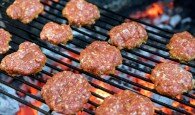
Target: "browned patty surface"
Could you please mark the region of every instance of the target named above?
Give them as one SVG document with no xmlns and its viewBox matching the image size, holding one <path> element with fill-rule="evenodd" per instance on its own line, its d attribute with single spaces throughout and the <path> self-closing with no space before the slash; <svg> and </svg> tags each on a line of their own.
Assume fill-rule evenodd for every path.
<svg viewBox="0 0 195 115">
<path fill-rule="evenodd" d="M 0 54 L 2 54 L 6 53 L 9 49 L 10 48 L 9 43 L 11 40 L 11 34 L 3 29 L 0 29 L 0 47 L 1 45 L 0 50 Z"/>
<path fill-rule="evenodd" d="M 66 17 L 71 25 L 75 25 L 80 27 L 81 26 L 94 24 L 96 20 L 100 18 L 100 14 L 98 8 L 94 5 L 84 0 L 71 0 L 65 5 L 67 6 L 63 9 L 62 13 L 64 17 Z"/>
<path fill-rule="evenodd" d="M 58 112 L 65 114 L 74 114 L 80 110 L 81 110 L 84 104 L 87 103 L 87 102 L 91 95 L 90 90 L 91 87 L 86 78 L 79 74 L 76 74 L 70 71 L 64 71 L 56 74 L 51 78 L 50 78 L 47 82 L 43 87 L 41 91 L 42 96 L 45 101 L 50 108 L 55 111 Z"/>
<path fill-rule="evenodd" d="M 80 56 L 80 65 L 83 70 L 90 72 L 97 75 L 108 74 L 114 74 L 115 72 L 115 67 L 121 64 L 122 62 L 122 57 L 120 51 L 115 47 L 110 45 L 106 42 L 100 41 L 96 41 L 94 42 L 88 46 L 83 50 L 81 51 Z"/>
<path fill-rule="evenodd" d="M 73 38 L 72 31 L 72 30 L 69 25 L 65 25 L 65 24 L 60 25 L 56 23 L 52 22 L 50 22 L 46 24 L 43 28 L 41 34 L 40 32 L 40 37 L 41 39 L 49 42 L 55 45 L 57 45 L 61 43 L 65 44 L 65 43 Z"/>
<path fill-rule="evenodd" d="M 154 106 L 152 102 L 146 97 L 139 95 L 127 90 L 126 90 L 116 94 L 115 94 L 106 98 L 102 104 L 95 110 L 96 115 L 153 115 L 154 113 Z"/>
<path fill-rule="evenodd" d="M 120 49 L 126 48 L 131 49 L 139 46 L 143 43 L 147 41 L 148 36 L 146 31 L 142 25 L 136 22 L 127 22 L 129 23 L 124 23 L 120 25 L 113 27 L 109 32 L 110 40 L 109 42 L 114 45 L 116 46 Z"/>
<path fill-rule="evenodd" d="M 7 15 L 9 16 L 13 19 L 17 19 L 26 24 L 27 23 L 31 22 L 34 18 L 37 18 L 40 13 L 43 12 L 44 7 L 40 2 L 40 0 L 15 0 L 13 4 L 8 7 L 6 11 Z"/>
<path fill-rule="evenodd" d="M 150 79 L 154 82 L 155 88 L 159 93 L 170 96 L 174 97 L 178 95 L 188 91 L 192 89 L 193 87 L 193 82 L 192 80 L 193 78 L 191 73 L 185 70 L 178 65 L 180 64 L 176 64 L 172 62 L 166 62 L 158 64 L 157 64 L 153 70 L 152 69 L 152 73 Z"/>
<path fill-rule="evenodd" d="M 34 74 L 42 70 L 42 69 L 46 62 L 46 57 L 42 52 L 40 48 L 36 44 L 29 42 L 23 42 L 23 43 L 19 45 L 19 50 L 16 52 L 10 54 L 4 57 L 1 62 L 1 70 L 3 70 L 5 71 L 9 74 L 14 76 L 15 75 L 27 75 Z"/>
<path fill-rule="evenodd" d="M 167 47 L 170 51 L 169 52 L 172 58 L 179 59 L 177 60 L 184 61 L 189 61 L 195 59 L 195 39 L 189 32 L 185 31 L 183 32 L 174 34 L 169 43 L 167 46 Z"/>
</svg>

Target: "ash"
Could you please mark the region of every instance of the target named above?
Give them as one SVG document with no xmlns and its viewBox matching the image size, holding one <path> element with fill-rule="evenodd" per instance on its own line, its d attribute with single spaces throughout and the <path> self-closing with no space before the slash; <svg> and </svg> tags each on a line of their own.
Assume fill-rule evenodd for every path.
<svg viewBox="0 0 195 115">
<path fill-rule="evenodd" d="M 14 115 L 19 109 L 19 105 L 18 101 L 14 100 L 15 99 L 9 98 L 9 97 L 2 94 L 0 94 L 0 115 Z M 2 90 L 8 93 L 14 95 L 12 96 L 19 97 L 16 95 L 16 91 L 13 89 L 9 87 L 2 84 L 0 84 L 0 90 Z"/>
</svg>

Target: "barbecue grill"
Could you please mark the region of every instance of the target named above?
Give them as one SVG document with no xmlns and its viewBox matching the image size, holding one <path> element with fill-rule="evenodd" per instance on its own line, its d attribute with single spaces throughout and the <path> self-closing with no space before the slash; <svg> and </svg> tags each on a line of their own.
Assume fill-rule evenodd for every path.
<svg viewBox="0 0 195 115">
<path fill-rule="evenodd" d="M 193 109 L 195 108 L 195 104 L 190 103 L 189 99 L 195 101 L 194 89 L 188 93 L 184 93 L 181 99 L 177 98 L 174 98 L 160 94 L 153 89 L 149 87 L 122 76 L 123 75 L 127 75 L 132 77 L 129 78 L 135 78 L 146 82 L 152 84 L 152 82 L 144 75 L 152 73 L 151 71 L 157 63 L 161 62 L 161 59 L 166 59 L 170 60 L 177 61 L 170 58 L 167 51 L 166 47 L 165 47 L 173 33 L 173 32 L 166 30 L 160 28 L 146 23 L 141 21 L 129 18 L 108 10 L 98 5 L 101 13 L 101 17 L 93 26 L 89 27 L 83 27 L 79 28 L 73 27 L 72 28 L 74 32 L 74 40 L 69 42 L 65 45 L 61 44 L 57 46 L 53 46 L 45 42 L 40 40 L 39 35 L 42 28 L 47 22 L 52 21 L 59 23 L 67 23 L 67 20 L 62 16 L 61 12 L 68 0 L 60 0 L 57 2 L 51 0 L 52 4 L 50 5 L 44 2 L 42 2 L 45 6 L 44 13 L 36 19 L 34 19 L 32 23 L 25 25 L 18 21 L 8 18 L 5 12 L 7 7 L 14 1 L 12 0 L 2 0 L 0 3 L 0 9 L 2 14 L 2 18 L 0 18 L 0 22 L 4 22 L 5 26 L 0 25 L 0 26 L 12 34 L 11 48 L 8 54 L 17 50 L 19 44 L 25 41 L 33 42 L 40 46 L 44 51 L 48 51 L 53 53 L 45 53 L 48 59 L 46 67 L 56 71 L 62 71 L 62 69 L 54 65 L 50 62 L 55 62 L 65 66 L 72 70 L 77 71 L 85 75 L 89 79 L 89 83 L 95 88 L 106 92 L 110 94 L 114 94 L 115 92 L 111 90 L 101 86 L 91 81 L 93 79 L 103 82 L 112 86 L 123 90 L 127 89 L 139 94 L 141 93 L 136 89 L 141 89 L 170 100 L 184 105 L 189 108 Z M 125 19 L 129 19 L 140 23 L 146 26 L 149 37 L 147 43 L 138 48 L 131 50 L 125 49 L 121 51 L 123 58 L 123 65 L 115 69 L 122 74 L 110 75 L 108 76 L 116 81 L 122 82 L 126 85 L 122 85 L 106 78 L 99 77 L 84 71 L 79 68 L 79 61 L 78 59 L 60 51 L 62 49 L 65 51 L 71 52 L 79 56 L 80 50 L 84 48 L 94 40 L 100 40 L 107 41 L 109 38 L 107 32 L 114 26 L 124 22 Z M 176 112 L 179 114 L 192 114 L 189 109 L 181 108 L 174 107 L 172 104 L 168 103 L 164 100 L 160 100 L 154 97 L 149 97 L 154 104 L 165 108 L 168 110 Z M 21 98 L 15 96 L 0 89 L 0 93 L 7 96 L 44 114 L 51 114 L 52 110 L 48 111 L 34 105 Z M 22 89 L 15 86 L 3 80 L 0 80 L 0 83 L 10 87 L 19 92 L 23 93 L 28 96 L 43 103 L 45 103 L 43 99 L 39 96 L 28 93 Z M 22 78 L 22 76 L 13 77 L 9 75 L 4 72 L 1 72 L 1 75 L 5 75 L 14 79 L 15 81 L 23 83 L 39 91 L 41 90 L 41 87 L 34 84 Z M 190 71 L 194 76 L 195 72 L 195 61 L 192 61 L 188 63 L 182 63 L 182 65 L 190 67 Z M 56 57 L 59 56 L 69 59 L 75 63 L 78 65 L 69 64 Z M 31 78 L 45 84 L 46 81 L 37 75 L 32 75 Z M 38 74 L 43 75 L 52 76 L 52 73 L 48 71 L 45 68 Z M 103 99 L 105 98 L 96 92 L 92 92 L 92 95 L 96 98 Z M 96 107 L 100 105 L 92 100 L 88 100 L 88 104 Z M 87 108 L 83 108 L 83 111 L 89 114 L 94 114 L 94 111 Z M 155 109 L 155 114 L 167 114 L 159 109 Z M 127 67 L 137 71 L 135 72 L 125 68 Z M 157 57 L 150 57 L 146 54 L 153 55 Z M 147 62 L 139 59 L 149 60 Z M 1 56 L 2 59 L 5 55 Z"/>
</svg>

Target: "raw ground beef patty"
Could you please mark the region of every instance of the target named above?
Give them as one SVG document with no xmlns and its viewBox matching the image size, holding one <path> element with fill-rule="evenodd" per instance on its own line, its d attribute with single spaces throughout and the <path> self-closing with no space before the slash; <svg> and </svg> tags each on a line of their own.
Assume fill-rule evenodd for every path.
<svg viewBox="0 0 195 115">
<path fill-rule="evenodd" d="M 1 45 L 0 50 L 0 54 L 2 54 L 6 53 L 9 49 L 10 48 L 9 43 L 11 40 L 11 34 L 3 29 L 0 29 L 0 47 Z"/>
<path fill-rule="evenodd" d="M 82 69 L 88 72 L 92 73 L 96 75 L 110 74 L 114 74 L 115 72 L 115 67 L 121 64 L 122 62 L 122 57 L 120 51 L 116 47 L 112 46 L 106 42 L 100 41 L 96 41 L 92 43 L 83 50 L 81 51 L 80 56 L 80 65 Z"/>
<path fill-rule="evenodd" d="M 174 34 L 169 43 L 167 46 L 167 47 L 170 51 L 169 52 L 172 58 L 177 59 L 181 61 L 189 61 L 195 59 L 195 39 L 191 34 L 186 31 L 183 32 Z"/>
<path fill-rule="evenodd" d="M 1 62 L 1 70 L 5 71 L 9 74 L 13 76 L 18 75 L 29 75 L 34 74 L 42 70 L 42 69 L 46 62 L 46 57 L 42 52 L 40 48 L 36 44 L 29 42 L 24 42 L 19 45 L 19 50 L 16 52 L 10 54 L 4 57 Z"/>
<path fill-rule="evenodd" d="M 91 87 L 86 78 L 79 74 L 76 74 L 70 71 L 64 71 L 56 74 L 51 78 L 47 81 L 47 82 L 43 87 L 41 91 L 41 94 L 47 105 L 53 110 L 60 113 L 67 114 L 74 114 L 80 110 L 81 110 L 84 104 L 87 103 L 87 102 L 91 95 L 90 90 Z"/>
<path fill-rule="evenodd" d="M 152 69 L 152 73 L 150 79 L 154 82 L 155 88 L 159 93 L 170 96 L 174 97 L 178 95 L 188 91 L 192 89 L 193 87 L 193 79 L 192 74 L 179 66 L 179 64 L 175 64 L 174 62 L 165 62 L 163 63 L 157 64 L 153 70 Z"/>
<path fill-rule="evenodd" d="M 61 43 L 66 44 L 66 42 L 72 39 L 73 39 L 72 30 L 69 25 L 62 24 L 60 25 L 56 23 L 52 22 L 50 22 L 45 25 L 44 26 L 40 34 L 40 38 L 43 40 L 47 41 L 55 45 L 57 45 Z"/>
<path fill-rule="evenodd" d="M 8 7 L 6 11 L 7 15 L 13 19 L 17 19 L 26 24 L 27 23 L 31 22 L 34 18 L 37 18 L 39 14 L 43 12 L 44 8 L 44 7 L 40 2 L 40 0 L 15 0 L 13 4 Z"/>
<path fill-rule="evenodd" d="M 146 42 L 148 38 L 147 32 L 146 31 L 142 25 L 136 22 L 127 22 L 129 23 L 124 23 L 120 25 L 114 27 L 110 30 L 108 34 L 109 34 L 110 38 L 109 42 L 113 45 L 117 46 L 120 49 L 126 48 L 128 49 L 132 49 L 141 45 L 141 44 Z"/>
<path fill-rule="evenodd" d="M 64 17 L 66 17 L 71 25 L 75 25 L 80 27 L 81 26 L 91 25 L 95 23 L 95 19 L 96 20 L 100 18 L 100 13 L 97 7 L 94 5 L 84 0 L 71 0 L 65 5 L 67 6 L 63 9 L 62 13 Z"/>
<path fill-rule="evenodd" d="M 154 113 L 154 106 L 152 102 L 146 97 L 139 95 L 127 90 L 126 90 L 116 94 L 115 94 L 106 98 L 102 104 L 95 110 L 96 115 L 153 115 Z"/>
</svg>

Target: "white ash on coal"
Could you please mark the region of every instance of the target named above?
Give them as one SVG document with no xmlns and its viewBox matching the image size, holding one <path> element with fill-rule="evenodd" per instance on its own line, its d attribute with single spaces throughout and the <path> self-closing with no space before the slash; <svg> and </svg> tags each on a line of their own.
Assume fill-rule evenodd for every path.
<svg viewBox="0 0 195 115">
<path fill-rule="evenodd" d="M 2 94 L 0 94 L 0 115 L 14 115 L 19 109 L 19 102 L 9 97 Z M 0 90 L 2 90 L 16 97 L 19 97 L 16 95 L 16 91 L 13 89 L 9 87 L 2 84 L 0 84 Z"/>
</svg>

